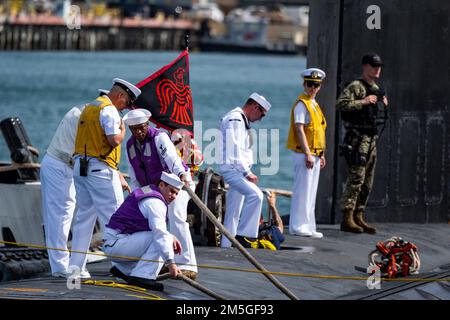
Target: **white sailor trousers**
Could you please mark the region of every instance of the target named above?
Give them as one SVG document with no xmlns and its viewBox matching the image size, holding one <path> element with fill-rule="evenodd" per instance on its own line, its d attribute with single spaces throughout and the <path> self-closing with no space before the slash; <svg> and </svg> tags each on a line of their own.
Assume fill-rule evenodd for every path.
<svg viewBox="0 0 450 320">
<path fill-rule="evenodd" d="M 122 272 L 127 275 L 150 279 L 156 279 L 164 263 L 160 253 L 159 248 L 153 238 L 153 233 L 150 231 L 144 231 L 131 234 L 119 234 L 112 229 L 106 228 L 105 235 L 105 241 L 103 246 L 103 250 L 109 257 L 112 261 L 112 264 L 118 268 Z M 127 259 L 123 257 L 128 257 L 133 259 Z"/>
<path fill-rule="evenodd" d="M 302 153 L 292 152 L 292 157 L 294 164 L 294 183 L 290 209 L 289 231 L 291 234 L 301 232 L 316 232 L 315 205 L 320 172 L 320 158 L 317 156 L 313 156 L 314 160 L 314 165 L 312 169 L 307 169 L 305 163 L 305 154 Z"/>
<path fill-rule="evenodd" d="M 49 248 L 61 249 L 63 250 L 55 250 L 47 249 L 48 253 L 49 261 L 52 273 L 64 271 L 68 268 L 70 255 L 67 246 L 68 238 L 75 208 L 75 189 L 73 181 L 73 169 L 61 160 L 57 159 L 46 153 L 41 163 L 40 173 L 43 217 L 46 246 Z"/>
<path fill-rule="evenodd" d="M 84 252 L 88 251 L 93 231 L 97 217 L 99 218 L 102 231 L 112 215 L 120 206 L 124 201 L 123 193 L 118 172 L 110 167 L 105 163 L 93 158 L 90 159 L 88 169 L 88 175 L 85 177 L 79 175 L 80 158 L 75 159 L 74 174 L 74 180 L 76 191 L 76 199 L 78 208 L 73 228 L 72 250 Z M 72 252 L 70 262 L 70 266 L 75 265 L 84 270 L 87 256 L 83 253 L 76 252 Z"/>
<path fill-rule="evenodd" d="M 258 234 L 259 222 L 263 199 L 263 193 L 257 186 L 246 179 L 243 174 L 235 170 L 227 170 L 222 172 L 225 182 L 229 184 L 229 189 L 226 198 L 226 210 L 224 220 L 224 227 L 233 235 L 239 235 L 253 238 L 257 238 Z M 230 247 L 231 243 L 226 237 L 222 235 L 221 243 L 221 247 Z"/>
<path fill-rule="evenodd" d="M 180 190 L 175 200 L 168 207 L 169 230 L 180 242 L 182 247 L 182 251 L 181 255 L 175 255 L 175 261 L 181 270 L 188 270 L 198 272 L 197 263 L 192 239 L 189 227 L 189 223 L 187 221 L 187 208 L 190 197 L 186 191 Z M 191 180 L 190 185 L 190 189 L 195 192 L 195 184 Z"/>
</svg>

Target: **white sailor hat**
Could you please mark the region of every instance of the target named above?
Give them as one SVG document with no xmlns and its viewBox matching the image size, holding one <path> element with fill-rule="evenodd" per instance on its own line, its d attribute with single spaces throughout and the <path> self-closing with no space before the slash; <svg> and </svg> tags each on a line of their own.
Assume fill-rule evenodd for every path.
<svg viewBox="0 0 450 320">
<path fill-rule="evenodd" d="M 256 102 L 268 112 L 271 107 L 271 105 L 266 99 L 264 96 L 257 94 L 259 93 L 253 92 L 249 97 L 249 99 L 251 99 L 255 101 Z"/>
<path fill-rule="evenodd" d="M 139 95 L 141 94 L 141 90 L 132 84 L 122 79 L 118 78 L 114 78 L 113 81 L 113 85 L 117 85 L 127 92 L 127 93 L 130 97 L 132 101 L 136 100 Z"/>
<path fill-rule="evenodd" d="M 107 95 L 108 95 L 110 91 L 108 90 L 102 89 L 98 89 L 99 94 L 100 96 Z"/>
<path fill-rule="evenodd" d="M 322 70 L 317 68 L 310 68 L 301 72 L 301 75 L 305 81 L 322 82 L 322 80 L 326 77 L 326 73 Z"/>
<path fill-rule="evenodd" d="M 131 126 L 142 124 L 147 122 L 151 116 L 151 112 L 145 109 L 136 109 L 129 111 L 123 118 L 123 120 L 126 125 Z"/>
<path fill-rule="evenodd" d="M 174 187 L 181 190 L 184 184 L 177 175 L 176 175 L 172 173 L 168 173 L 163 171 L 160 179 L 161 180 Z"/>
</svg>

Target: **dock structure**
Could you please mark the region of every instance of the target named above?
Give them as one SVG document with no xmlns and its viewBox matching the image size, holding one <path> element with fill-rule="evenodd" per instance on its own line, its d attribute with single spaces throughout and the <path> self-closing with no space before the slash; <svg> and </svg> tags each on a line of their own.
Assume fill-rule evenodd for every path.
<svg viewBox="0 0 450 320">
<path fill-rule="evenodd" d="M 161 22 L 154 19 L 147 20 L 125 19 L 116 19 L 107 23 L 96 20 L 82 20 L 78 28 L 73 26 L 67 26 L 62 18 L 54 17 L 37 17 L 32 19 L 18 19 L 0 22 L 0 51 L 41 50 L 82 50 L 87 51 L 110 50 L 182 50 L 185 45 L 184 39 L 186 34 L 191 34 L 191 47 L 196 45 L 196 36 L 192 22 L 181 20 L 165 21 Z"/>
</svg>

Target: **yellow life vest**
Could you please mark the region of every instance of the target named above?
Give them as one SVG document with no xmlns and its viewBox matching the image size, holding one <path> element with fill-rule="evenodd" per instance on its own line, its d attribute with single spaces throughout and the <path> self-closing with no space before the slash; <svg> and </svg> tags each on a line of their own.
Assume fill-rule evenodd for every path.
<svg viewBox="0 0 450 320">
<path fill-rule="evenodd" d="M 294 120 L 294 111 L 299 101 L 302 101 L 305 105 L 310 116 L 310 120 L 309 124 L 305 125 L 304 129 L 308 145 L 312 155 L 320 156 L 324 154 L 326 146 L 326 136 L 325 138 L 326 120 L 318 104 L 314 106 L 311 98 L 307 95 L 303 93 L 296 100 L 291 110 L 290 121 L 290 127 L 286 147 L 291 150 L 301 153 L 304 153 L 300 145 L 299 138 L 296 132 L 296 128 Z"/>
<path fill-rule="evenodd" d="M 85 154 L 90 157 L 94 157 L 108 164 L 111 168 L 118 169 L 120 158 L 121 150 L 119 145 L 113 148 L 109 143 L 106 137 L 104 130 L 100 124 L 100 112 L 104 107 L 112 105 L 112 104 L 108 97 L 101 96 L 86 106 L 80 116 L 75 143 L 75 153 L 84 156 Z"/>
</svg>

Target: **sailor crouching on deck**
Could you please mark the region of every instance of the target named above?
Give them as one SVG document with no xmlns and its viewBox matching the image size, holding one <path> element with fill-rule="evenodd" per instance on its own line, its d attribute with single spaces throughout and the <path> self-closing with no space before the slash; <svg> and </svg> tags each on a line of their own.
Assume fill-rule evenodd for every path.
<svg viewBox="0 0 450 320">
<path fill-rule="evenodd" d="M 224 178 L 225 182 L 229 184 L 229 189 L 226 196 L 226 211 L 224 219 L 224 227 L 245 247 L 251 247 L 251 243 L 257 240 L 259 223 L 263 199 L 263 193 L 256 185 L 259 178 L 250 171 L 253 164 L 253 156 L 251 148 L 252 144 L 252 139 L 249 131 L 250 127 L 250 122 L 254 122 L 262 119 L 271 108 L 271 104 L 262 96 L 255 92 L 250 95 L 243 107 L 237 107 L 226 114 L 221 120 L 220 129 L 221 129 L 223 148 L 223 162 L 220 166 L 220 171 Z M 222 236 L 221 243 L 221 247 L 231 247 L 231 242 L 224 236 Z"/>
<path fill-rule="evenodd" d="M 181 253 L 181 244 L 173 235 L 168 232 L 166 223 L 168 206 L 177 196 L 184 183 L 174 174 L 162 172 L 160 180 L 157 186 L 153 185 L 138 188 L 131 193 L 120 207 L 112 216 L 105 229 L 103 251 L 110 256 L 113 266 L 110 271 L 115 276 L 121 278 L 130 284 L 157 291 L 163 291 L 163 285 L 155 280 L 164 263 L 168 266 L 171 277 L 176 278 L 181 272 L 174 260 L 175 253 Z M 134 258 L 132 260 L 122 259 L 117 256 Z"/>
<path fill-rule="evenodd" d="M 129 189 L 128 185 L 118 170 L 120 159 L 120 145 L 125 135 L 125 128 L 118 111 L 131 107 L 134 101 L 141 92 L 138 88 L 126 81 L 116 78 L 108 95 L 101 96 L 86 106 L 80 117 L 75 144 L 75 154 L 74 179 L 76 191 L 76 199 L 78 210 L 73 228 L 72 254 L 69 267 L 75 266 L 80 268 L 80 278 L 90 278 L 89 274 L 85 268 L 87 255 L 84 253 L 88 251 L 97 215 L 103 228 L 111 216 L 123 202 L 123 189 Z"/>
<path fill-rule="evenodd" d="M 151 127 L 148 123 L 151 113 L 145 109 L 136 109 L 128 112 L 124 117 L 123 120 L 133 134 L 127 142 L 127 158 L 129 162 L 129 166 L 130 185 L 133 190 L 139 187 L 151 184 L 156 185 L 162 172 L 168 172 L 173 173 L 183 181 L 187 187 L 194 191 L 195 187 L 189 169 L 180 158 L 174 145 L 169 137 L 164 131 Z M 186 191 L 181 190 L 177 198 L 168 206 L 169 226 L 169 231 L 178 238 L 183 248 L 183 252 L 175 257 L 175 261 L 180 267 L 184 275 L 192 279 L 196 279 L 198 270 L 194 247 L 187 219 L 187 208 L 190 197 Z"/>
</svg>

